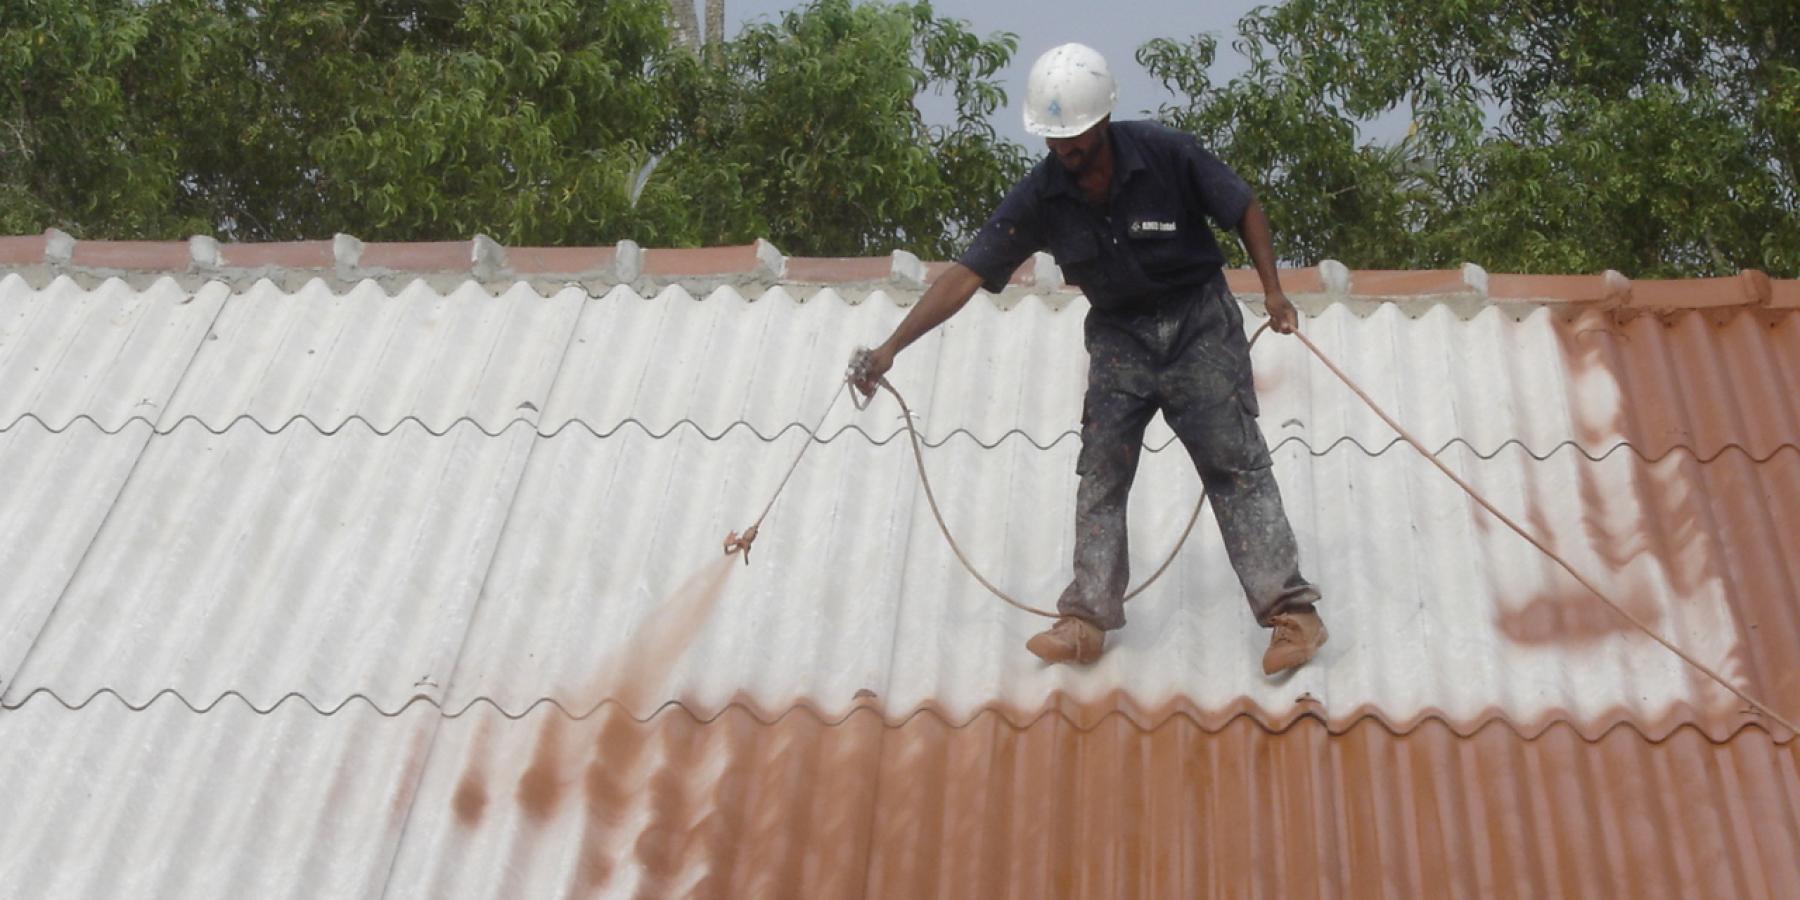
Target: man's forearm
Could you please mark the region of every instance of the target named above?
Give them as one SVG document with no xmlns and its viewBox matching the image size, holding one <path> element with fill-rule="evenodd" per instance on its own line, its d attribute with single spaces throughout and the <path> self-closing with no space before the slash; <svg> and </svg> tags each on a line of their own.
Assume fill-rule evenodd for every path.
<svg viewBox="0 0 1800 900">
<path fill-rule="evenodd" d="M 959 311 L 981 285 L 982 278 L 959 263 L 953 265 L 936 279 L 883 344 L 860 357 L 852 372 L 853 383 L 866 396 L 872 394 L 892 365 L 899 352 Z"/>
<path fill-rule="evenodd" d="M 1291 333 L 1298 329 L 1298 313 L 1281 287 L 1272 244 L 1271 231 L 1267 218 L 1256 201 L 1252 200 L 1247 209 L 1240 224 L 1240 234 L 1256 268 L 1264 290 L 1264 303 L 1270 319 L 1269 326 L 1279 333 Z"/>
<path fill-rule="evenodd" d="M 1266 293 L 1281 291 L 1269 223 L 1258 202 L 1252 199 L 1240 223 L 1240 235 L 1256 270 Z"/>
<path fill-rule="evenodd" d="M 959 263 L 955 263 L 934 281 L 885 342 L 884 347 L 889 353 L 895 355 L 945 321 L 961 309 L 981 285 L 982 277 Z"/>
</svg>

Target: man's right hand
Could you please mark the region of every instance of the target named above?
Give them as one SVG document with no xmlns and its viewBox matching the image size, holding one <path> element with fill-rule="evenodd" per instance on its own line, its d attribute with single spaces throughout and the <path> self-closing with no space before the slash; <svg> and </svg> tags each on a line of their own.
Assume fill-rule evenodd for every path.
<svg viewBox="0 0 1800 900">
<path fill-rule="evenodd" d="M 894 360 L 894 353 L 885 343 L 881 346 L 870 350 L 859 378 L 852 383 L 866 397 L 872 396 L 882 378 L 892 367 Z"/>
</svg>

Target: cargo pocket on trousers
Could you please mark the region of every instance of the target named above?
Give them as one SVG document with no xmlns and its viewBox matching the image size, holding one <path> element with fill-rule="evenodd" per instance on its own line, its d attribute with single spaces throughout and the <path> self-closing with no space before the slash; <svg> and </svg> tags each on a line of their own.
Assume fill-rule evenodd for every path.
<svg viewBox="0 0 1800 900">
<path fill-rule="evenodd" d="M 1245 387 L 1238 391 L 1235 405 L 1239 415 L 1241 430 L 1240 438 L 1241 456 L 1247 468 L 1265 468 L 1272 465 L 1272 459 L 1265 439 L 1258 423 L 1259 411 L 1253 388 Z"/>
</svg>

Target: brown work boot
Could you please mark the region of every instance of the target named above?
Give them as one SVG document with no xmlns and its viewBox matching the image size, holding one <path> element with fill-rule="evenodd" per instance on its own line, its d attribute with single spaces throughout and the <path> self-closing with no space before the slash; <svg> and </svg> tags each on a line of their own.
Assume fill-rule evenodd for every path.
<svg viewBox="0 0 1800 900">
<path fill-rule="evenodd" d="M 1027 644 L 1027 649 L 1044 661 L 1050 663 L 1091 663 L 1098 659 L 1103 649 L 1105 632 L 1085 620 L 1070 616 L 1063 616 L 1049 629 L 1031 638 Z"/>
<path fill-rule="evenodd" d="M 1274 634 L 1263 659 L 1264 674 L 1272 675 L 1298 667 L 1308 662 L 1327 641 L 1328 633 L 1316 611 L 1307 610 L 1275 615 L 1271 619 Z"/>
</svg>

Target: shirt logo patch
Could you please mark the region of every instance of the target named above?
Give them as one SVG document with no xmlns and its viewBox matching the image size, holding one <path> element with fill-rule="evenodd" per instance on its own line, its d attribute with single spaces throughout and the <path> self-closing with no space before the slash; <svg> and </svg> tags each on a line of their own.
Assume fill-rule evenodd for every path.
<svg viewBox="0 0 1800 900">
<path fill-rule="evenodd" d="M 1134 236 L 1139 236 L 1155 234 L 1174 234 L 1177 230 L 1177 223 L 1170 221 L 1141 220 L 1132 222 L 1130 226 L 1130 233 Z"/>
</svg>

